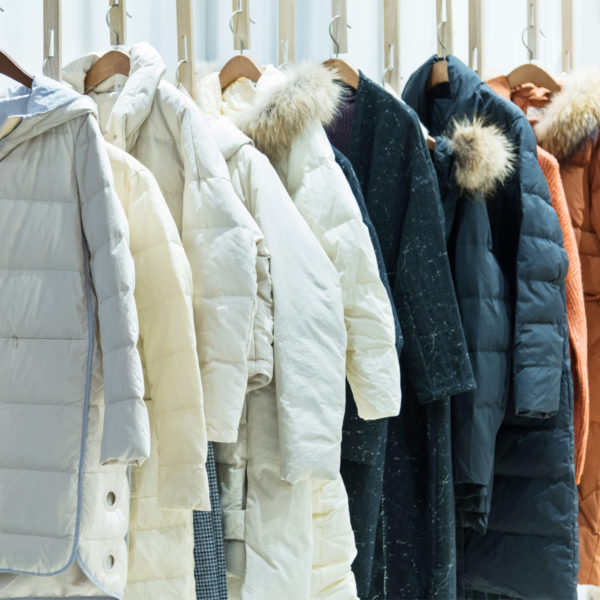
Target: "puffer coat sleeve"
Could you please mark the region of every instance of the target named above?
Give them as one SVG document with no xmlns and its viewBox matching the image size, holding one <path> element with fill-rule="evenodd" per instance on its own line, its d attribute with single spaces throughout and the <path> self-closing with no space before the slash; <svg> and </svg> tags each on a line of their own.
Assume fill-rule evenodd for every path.
<svg viewBox="0 0 600 600">
<path fill-rule="evenodd" d="M 210 502 L 206 469 L 207 441 L 202 387 L 197 354 L 192 301 L 193 287 L 191 270 L 174 221 L 156 181 L 147 169 L 132 157 L 108 143 L 108 149 L 118 194 L 128 217 L 130 234 L 130 248 L 135 264 L 136 286 L 135 293 L 140 329 L 140 353 L 150 389 L 145 392 L 153 407 L 152 414 L 158 440 L 158 501 L 161 508 L 210 510 Z"/>
<path fill-rule="evenodd" d="M 258 245 L 264 236 L 233 190 L 226 164 L 210 134 L 205 118 L 191 99 L 182 95 L 181 102 L 185 101 L 185 109 L 181 117 L 181 148 L 185 175 L 182 222 L 182 239 L 191 266 L 194 279 L 194 300 L 198 353 L 204 393 L 208 435 L 210 440 L 230 443 L 236 440 L 245 396 L 248 384 L 250 347 L 252 342 L 254 317 L 257 309 L 258 281 L 257 271 Z"/>
<path fill-rule="evenodd" d="M 137 347 L 139 331 L 134 295 L 135 279 L 133 260 L 129 248 L 129 238 L 126 218 L 114 188 L 110 163 L 95 118 L 84 119 L 76 141 L 76 174 L 81 202 L 81 219 L 90 259 L 91 277 L 98 303 L 98 317 L 104 376 L 104 394 L 105 408 L 101 455 L 101 464 L 113 461 L 139 465 L 150 455 L 150 436 L 148 415 L 143 399 L 144 389 L 142 368 Z"/>
<path fill-rule="evenodd" d="M 321 124 L 315 121 L 295 140 L 289 162 L 294 163 L 295 155 L 304 145 L 313 144 L 315 151 L 311 158 L 307 155 L 302 182 L 291 194 L 296 205 L 325 250 L 338 272 L 341 284 L 348 341 L 346 360 L 346 374 L 354 396 L 359 416 L 364 419 L 376 419 L 398 415 L 400 407 L 400 374 L 395 342 L 395 325 L 390 301 L 380 278 L 373 245 L 354 196 L 342 171 L 335 161 L 334 154 Z M 315 201 L 315 194 L 319 194 L 319 200 Z"/>
</svg>

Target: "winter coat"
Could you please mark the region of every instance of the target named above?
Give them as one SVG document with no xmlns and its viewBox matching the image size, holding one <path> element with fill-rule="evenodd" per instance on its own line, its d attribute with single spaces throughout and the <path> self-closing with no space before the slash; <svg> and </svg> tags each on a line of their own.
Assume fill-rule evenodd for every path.
<svg viewBox="0 0 600 600">
<path fill-rule="evenodd" d="M 378 274 L 376 258 L 369 235 L 351 190 L 335 158 L 322 126 L 333 119 L 342 90 L 333 80 L 332 72 L 321 66 L 309 66 L 284 74 L 270 67 L 266 70 L 256 87 L 255 96 L 238 115 L 236 122 L 271 160 L 299 211 L 321 243 L 337 270 L 342 285 L 348 343 L 346 371 L 360 417 L 371 420 L 398 414 L 400 403 L 400 378 L 395 349 L 395 331 L 390 303 Z"/>
<path fill-rule="evenodd" d="M 0 598 L 123 597 L 127 574 L 127 533 L 129 517 L 128 465 L 141 465 L 150 453 L 150 433 L 144 395 L 142 368 L 137 348 L 138 326 L 134 297 L 134 266 L 128 246 L 127 221 L 114 189 L 110 165 L 92 101 L 43 76 L 35 76 L 31 90 L 21 86 L 10 88 L 0 99 L 1 257 L 0 290 L 1 367 L 0 472 Z"/>
<path fill-rule="evenodd" d="M 256 96 L 252 99 L 247 91 L 247 108 L 241 110 L 236 122 L 271 160 L 296 206 L 324 248 L 339 274 L 342 286 L 348 342 L 346 373 L 361 418 L 373 419 L 396 415 L 399 409 L 400 397 L 399 369 L 395 347 L 395 330 L 390 303 L 378 273 L 374 250 L 351 189 L 337 164 L 322 125 L 333 119 L 342 89 L 334 82 L 333 73 L 321 66 L 308 66 L 282 74 L 272 67 L 266 70 L 255 87 L 249 86 Z M 349 517 L 341 508 L 346 501 L 343 486 L 339 480 L 339 492 L 313 482 L 313 515 L 315 538 L 313 573 L 313 596 L 350 594 L 350 587 L 354 584 L 347 561 L 354 558 L 342 548 L 341 531 L 349 526 Z M 332 537 L 330 524 L 335 520 L 338 540 Z M 339 511 L 334 513 L 334 498 L 339 493 Z M 327 553 L 319 551 L 321 542 L 329 549 Z M 239 85 L 248 87 L 248 82 L 241 81 Z M 335 550 L 340 558 L 333 561 Z M 352 538 L 349 531 L 344 537 Z"/>
<path fill-rule="evenodd" d="M 352 525 L 355 536 L 357 555 L 352 565 L 352 569 L 356 577 L 358 596 L 362 597 L 368 594 L 368 583 L 371 579 L 377 532 L 376 524 L 378 519 L 383 488 L 385 447 L 387 438 L 388 419 L 364 421 L 358 415 L 350 386 L 346 385 L 346 411 L 343 424 L 341 473 L 347 490 Z M 385 287 L 392 306 L 396 332 L 396 347 L 399 355 L 403 344 L 396 310 L 377 233 L 370 218 L 358 180 L 349 159 L 334 147 L 336 161 L 342 170 L 351 188 L 370 236 L 377 259 L 380 278 Z"/>
<path fill-rule="evenodd" d="M 191 266 L 194 283 L 194 312 L 198 351 L 204 396 L 207 432 L 209 441 L 235 442 L 248 380 L 248 363 L 253 319 L 257 309 L 257 256 L 261 256 L 262 234 L 233 191 L 225 163 L 208 131 L 204 117 L 190 98 L 161 78 L 166 69 L 158 53 L 145 42 L 130 47 L 130 77 L 113 76 L 88 94 L 98 105 L 101 129 L 106 139 L 134 156 L 155 176 L 175 221 Z M 64 69 L 63 79 L 83 94 L 85 74 L 101 55 L 91 54 L 74 61 Z M 117 92 L 113 91 L 116 82 L 123 87 Z M 270 372 L 259 376 L 269 379 Z"/>
<path fill-rule="evenodd" d="M 328 561 L 327 540 L 331 538 L 341 545 L 344 555 L 351 554 L 353 546 L 352 532 L 343 520 L 342 539 L 336 539 L 335 518 L 343 517 L 347 508 L 338 478 L 326 487 L 335 491 L 332 508 L 322 503 L 320 508 L 330 516 L 322 522 L 335 528 L 322 534 L 310 521 L 313 502 L 310 481 L 300 481 L 292 485 L 282 480 L 281 455 L 293 456 L 301 471 L 310 472 L 313 452 L 324 453 L 328 447 L 339 454 L 339 448 L 306 436 L 311 431 L 313 415 L 328 415 L 333 399 L 343 393 L 346 344 L 342 294 L 338 276 L 331 262 L 295 206 L 270 162 L 233 123 L 221 115 L 228 114 L 231 89 L 222 94 L 217 73 L 211 73 L 198 82 L 196 98 L 199 105 L 210 117 L 211 130 L 227 162 L 234 188 L 262 230 L 271 256 L 270 270 L 273 292 L 272 318 L 275 335 L 273 342 L 274 377 L 272 384 L 248 394 L 245 413 L 237 444 L 219 444 L 217 449 L 219 474 L 223 502 L 230 598 L 268 598 L 283 597 L 301 600 L 311 597 L 313 558 L 313 546 Z M 286 435 L 292 424 L 299 429 L 296 435 L 297 447 L 285 447 L 292 437 Z M 327 431 L 327 438 L 339 440 L 340 430 Z M 335 563 L 333 553 L 329 561 Z"/>
<path fill-rule="evenodd" d="M 580 483 L 585 459 L 589 427 L 589 395 L 587 353 L 587 330 L 581 266 L 577 242 L 561 177 L 559 164 L 555 157 L 539 146 L 537 150 L 538 161 L 543 172 L 548 186 L 553 207 L 557 213 L 563 236 L 565 250 L 569 259 L 569 268 L 565 281 L 567 301 L 567 310 L 574 394 L 574 421 L 576 482 Z M 521 85 L 512 90 L 507 78 L 501 76 L 487 82 L 492 89 L 507 99 L 511 100 L 527 114 L 530 107 L 534 108 L 544 106 L 548 103 L 551 91 L 528 84 Z"/>
<path fill-rule="evenodd" d="M 149 410 L 151 430 L 151 456 L 143 466 L 133 468 L 131 474 L 131 503 L 129 549 L 129 571 L 125 599 L 159 600 L 194 598 L 194 578 L 192 508 L 211 510 L 205 462 L 207 451 L 202 389 L 197 355 L 192 303 L 193 287 L 191 270 L 174 222 L 156 180 L 138 161 L 117 147 L 107 144 L 117 194 L 122 204 L 129 223 L 130 247 L 134 260 L 136 281 L 135 296 L 140 327 L 140 351 L 146 384 L 145 402 Z"/>
<path fill-rule="evenodd" d="M 513 104 L 499 97 L 466 66 L 454 57 L 448 57 L 449 83 L 427 91 L 427 82 L 435 57 L 429 60 L 411 76 L 403 95 L 434 135 L 444 132 L 452 120 L 481 118 L 502 130 L 518 152 L 514 171 L 488 204 L 488 208 L 495 254 L 510 284 L 514 313 L 511 325 L 511 382 L 505 417 L 497 436 L 492 497 L 488 495 L 489 519 L 486 533 L 465 531 L 463 563 L 460 584 L 464 589 L 521 598 L 553 598 L 564 600 L 575 597 L 577 561 L 572 395 L 566 314 L 565 280 L 568 262 L 556 213 L 552 207 L 546 183 L 537 161 L 535 137 L 525 115 Z"/>
<path fill-rule="evenodd" d="M 350 160 L 358 178 L 371 219 L 378 234 L 404 341 L 401 357 L 403 404 L 400 416 L 389 420 L 387 440 L 382 450 L 372 451 L 372 459 L 345 473 L 346 481 L 353 475 L 357 487 L 363 480 L 377 481 L 377 471 L 385 457 L 382 500 L 372 497 L 374 505 L 380 504 L 378 519 L 369 525 L 378 530 L 371 579 L 360 584 L 367 590 L 360 598 L 415 599 L 451 597 L 455 592 L 454 506 L 450 438 L 450 396 L 472 388 L 474 384 L 455 295 L 445 242 L 444 222 L 436 176 L 418 120 L 412 110 L 361 73 L 358 89 L 345 95 L 338 119 L 327 129 L 329 138 Z M 379 439 L 373 436 L 368 442 L 373 450 L 378 449 Z"/>
<path fill-rule="evenodd" d="M 452 397 L 452 444 L 455 499 L 458 526 L 486 531 L 493 478 L 496 435 L 504 417 L 509 390 L 512 305 L 508 277 L 503 273 L 499 258 L 496 254 L 490 219 L 491 205 L 498 201 L 497 193 L 513 168 L 514 156 L 511 144 L 497 127 L 483 124 L 480 119 L 466 120 L 454 124 L 447 137 L 437 137 L 433 155 L 445 214 L 448 249 L 462 321 L 477 389 Z"/>
<path fill-rule="evenodd" d="M 597 549 L 600 539 L 600 416 L 600 352 L 597 347 L 600 340 L 600 222 L 598 218 L 598 208 L 600 201 L 600 136 L 598 132 L 600 121 L 600 106 L 599 102 L 600 74 L 596 71 L 582 71 L 566 78 L 563 90 L 552 98 L 535 129 L 538 143 L 557 158 L 560 164 L 560 172 L 579 250 L 587 320 L 590 410 L 589 434 L 584 468 L 579 488 L 579 524 L 580 560 L 579 581 L 583 584 L 600 585 L 600 554 Z"/>
</svg>

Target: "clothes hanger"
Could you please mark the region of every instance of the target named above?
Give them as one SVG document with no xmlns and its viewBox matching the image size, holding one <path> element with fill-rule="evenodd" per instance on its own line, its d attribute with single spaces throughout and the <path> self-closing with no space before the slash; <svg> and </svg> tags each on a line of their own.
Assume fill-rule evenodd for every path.
<svg viewBox="0 0 600 600">
<path fill-rule="evenodd" d="M 441 60 L 439 57 L 433 65 L 427 81 L 426 88 L 428 90 L 442 83 L 449 83 L 448 65 L 447 56 L 447 48 L 445 43 L 440 36 L 440 30 L 442 25 L 444 25 L 445 21 L 439 21 L 437 28 L 437 38 L 442 50 L 442 55 Z"/>
<path fill-rule="evenodd" d="M 256 83 L 260 78 L 263 72 L 259 64 L 252 58 L 243 54 L 244 50 L 244 46 L 243 39 L 237 33 L 237 26 L 234 30 L 233 22 L 236 16 L 244 12 L 239 2 L 238 9 L 232 13 L 229 23 L 229 27 L 234 37 L 238 39 L 240 44 L 240 53 L 231 58 L 224 66 L 219 73 L 219 78 L 222 92 L 224 90 L 241 77 L 245 77 Z"/>
<path fill-rule="evenodd" d="M 130 72 L 130 57 L 128 53 L 115 47 L 103 55 L 89 70 L 86 75 L 84 82 L 84 93 L 87 94 L 100 84 L 112 76 L 119 74 L 128 77 Z M 118 45 L 120 39 L 119 32 L 112 27 L 110 20 L 110 12 L 116 4 L 112 4 L 109 8 L 106 14 L 106 23 L 111 33 L 113 34 Z"/>
<path fill-rule="evenodd" d="M 336 79 L 347 85 L 355 90 L 358 89 L 360 78 L 359 72 L 345 61 L 339 58 L 340 45 L 333 33 L 333 26 L 336 20 L 340 18 L 339 13 L 331 19 L 329 26 L 329 35 L 335 47 L 335 57 L 327 60 L 323 62 L 323 65 L 336 72 Z"/>
<path fill-rule="evenodd" d="M 553 93 L 559 92 L 561 88 L 554 78 L 543 69 L 531 62 L 533 58 L 533 53 L 525 41 L 524 37 L 528 28 L 526 27 L 523 31 L 521 38 L 522 43 L 528 52 L 529 62 L 518 67 L 513 70 L 508 74 L 507 79 L 511 88 L 527 83 L 532 83 L 539 87 L 543 87 L 549 90 Z"/>
<path fill-rule="evenodd" d="M 33 77 L 17 64 L 18 63 L 7 54 L 0 49 L 0 73 L 29 88 L 31 88 L 33 84 Z M 4 12 L 4 9 L 0 7 L 0 12 Z"/>
<path fill-rule="evenodd" d="M 0 73 L 31 89 L 33 84 L 33 77 L 21 67 L 6 53 L 0 50 Z"/>
</svg>

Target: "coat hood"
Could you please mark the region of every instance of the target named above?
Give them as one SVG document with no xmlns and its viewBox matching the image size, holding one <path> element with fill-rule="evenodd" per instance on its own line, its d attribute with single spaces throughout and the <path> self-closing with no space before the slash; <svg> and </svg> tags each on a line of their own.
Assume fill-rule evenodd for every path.
<svg viewBox="0 0 600 600">
<path fill-rule="evenodd" d="M 448 56 L 448 70 L 449 78 L 447 103 L 447 111 L 443 118 L 437 118 L 437 124 L 431 123 L 429 118 L 427 81 L 432 68 L 437 59 L 434 55 L 411 76 L 403 92 L 403 98 L 417 113 L 420 119 L 433 135 L 440 135 L 448 139 L 448 145 L 455 155 L 455 172 L 456 182 L 462 190 L 473 194 L 488 195 L 510 176 L 514 169 L 516 154 L 512 144 L 499 127 L 488 123 L 482 118 L 477 117 L 472 118 L 460 117 L 455 121 L 451 115 L 464 114 L 458 107 L 462 98 L 473 97 L 475 91 L 482 83 L 476 74 L 459 60 L 452 56 Z M 447 130 L 439 131 L 440 122 Z"/>
<path fill-rule="evenodd" d="M 484 120 L 476 117 L 471 122 L 467 119 L 453 122 L 451 133 L 448 138 L 448 145 L 455 155 L 455 174 L 456 182 L 461 189 L 472 194 L 486 196 L 490 194 L 509 177 L 514 170 L 516 159 L 514 146 L 496 125 L 485 124 Z"/>
<path fill-rule="evenodd" d="M 166 68 L 158 52 L 149 43 L 143 42 L 132 45 L 129 50 L 130 58 L 130 73 L 116 99 L 109 116 L 103 132 L 107 140 L 126 150 L 130 150 L 135 142 L 134 134 L 144 122 L 150 113 L 155 95 Z M 63 69 L 63 79 L 80 93 L 84 93 L 84 82 L 87 73 L 92 66 L 103 55 L 99 53 L 91 53 L 73 61 Z M 116 79 L 112 77 L 97 87 L 97 91 L 107 91 L 112 89 Z"/>
<path fill-rule="evenodd" d="M 96 114 L 96 109 L 94 104 L 90 99 L 75 92 L 59 82 L 41 75 L 35 75 L 31 89 L 21 85 L 11 87 L 0 95 L 0 159 L 4 158 L 9 152 L 22 143 L 64 123 L 87 113 Z"/>
<path fill-rule="evenodd" d="M 254 140 L 256 146 L 274 162 L 278 161 L 290 148 L 293 141 L 307 126 L 312 121 L 318 120 L 324 125 L 330 124 L 336 115 L 343 90 L 342 86 L 335 81 L 335 72 L 322 65 L 307 64 L 267 78 L 265 84 L 261 86 L 262 76 L 257 87 L 257 97 L 250 107 L 239 114 L 235 121 L 241 130 Z"/>
<path fill-rule="evenodd" d="M 553 96 L 546 109 L 544 117 L 535 127 L 535 131 L 539 145 L 552 154 L 559 160 L 565 160 L 574 154 L 587 140 L 596 136 L 600 128 L 600 71 L 596 68 L 586 68 L 566 76 L 562 90 Z"/>
</svg>

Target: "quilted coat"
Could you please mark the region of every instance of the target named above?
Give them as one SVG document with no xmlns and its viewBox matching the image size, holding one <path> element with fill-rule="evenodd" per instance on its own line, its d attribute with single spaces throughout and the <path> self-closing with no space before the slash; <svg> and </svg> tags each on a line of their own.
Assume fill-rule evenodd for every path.
<svg viewBox="0 0 600 600">
<path fill-rule="evenodd" d="M 437 173 L 445 216 L 448 248 L 457 297 L 477 389 L 452 397 L 452 448 L 457 525 L 485 531 L 489 509 L 487 505 L 492 492 L 496 435 L 504 417 L 509 389 L 512 303 L 508 278 L 501 269 L 500 258 L 496 255 L 490 219 L 493 204 L 498 201 L 496 194 L 513 169 L 514 152 L 509 141 L 496 126 L 482 124 L 480 119 L 457 121 L 444 137 L 437 137 L 433 160 Z"/>
<path fill-rule="evenodd" d="M 194 312 L 198 352 L 204 395 L 207 434 L 210 441 L 234 442 L 236 438 L 248 381 L 248 363 L 253 319 L 257 309 L 257 260 L 263 235 L 235 194 L 228 176 L 226 164 L 208 130 L 205 119 L 191 99 L 162 78 L 165 67 L 158 53 L 148 43 L 138 43 L 129 48 L 131 65 L 129 77 L 113 76 L 88 94 L 98 105 L 100 125 L 106 140 L 131 154 L 147 167 L 157 180 L 175 222 L 191 266 L 194 285 Z M 63 79 L 83 94 L 85 74 L 101 55 L 92 53 L 75 61 L 64 68 Z M 268 378 L 270 374 L 256 373 L 255 379 Z"/>
<path fill-rule="evenodd" d="M 448 58 L 449 82 L 426 91 L 428 77 L 436 57 L 428 61 L 411 76 L 403 95 L 434 135 L 445 132 L 451 120 L 482 118 L 501 129 L 513 145 L 517 153 L 514 171 L 488 205 L 494 250 L 502 269 L 508 278 L 514 310 L 511 326 L 511 385 L 504 418 L 496 440 L 493 490 L 486 503 L 489 514 L 486 532 L 466 529 L 459 584 L 467 591 L 493 593 L 508 597 L 569 599 L 576 596 L 577 548 L 577 506 L 574 465 L 573 406 L 566 313 L 565 280 L 568 262 L 556 213 L 552 207 L 545 179 L 537 161 L 535 136 L 523 112 L 496 94 L 467 67 L 453 56 Z"/>
<path fill-rule="evenodd" d="M 560 166 L 556 158 L 538 145 L 537 152 L 538 161 L 545 177 L 554 209 L 556 210 L 563 235 L 564 244 L 569 260 L 569 268 L 565 281 L 567 301 L 567 313 L 571 354 L 571 364 L 573 379 L 574 403 L 575 468 L 577 484 L 581 480 L 585 459 L 589 429 L 589 392 L 587 359 L 588 349 L 586 315 L 579 250 L 561 176 Z M 531 83 L 517 86 L 513 89 L 505 76 L 500 76 L 486 82 L 492 89 L 504 97 L 513 101 L 529 116 L 530 123 L 536 123 L 535 109 L 547 106 L 552 92 L 544 88 L 540 88 Z"/>
<path fill-rule="evenodd" d="M 331 399 L 343 397 L 347 337 L 339 277 L 329 258 L 295 206 L 270 162 L 227 117 L 236 99 L 235 84 L 222 94 L 216 72 L 199 81 L 195 100 L 210 117 L 211 130 L 227 162 L 234 187 L 262 230 L 270 253 L 270 271 L 273 293 L 272 317 L 275 334 L 273 342 L 274 377 L 270 385 L 248 393 L 245 415 L 237 444 L 219 444 L 217 449 L 227 545 L 227 562 L 230 598 L 291 598 L 301 600 L 318 595 L 320 585 L 332 584 L 331 594 L 341 593 L 335 564 L 340 551 L 342 579 L 349 577 L 348 565 L 352 558 L 353 538 L 347 518 L 347 503 L 339 477 L 327 485 L 330 495 L 320 501 L 323 526 L 313 533 L 312 520 L 313 497 L 310 481 L 304 480 L 291 484 L 282 479 L 280 456 L 292 454 L 301 472 L 309 473 L 314 466 L 312 452 L 325 456 L 328 449 L 339 454 L 339 408 Z M 313 576 L 313 548 L 331 568 L 323 577 Z M 286 447 L 292 440 L 284 435 L 292 426 L 300 428 L 295 447 Z M 310 429 L 315 415 L 320 415 L 320 436 L 314 436 Z M 339 550 L 331 549 L 330 543 L 339 544 Z"/>
<path fill-rule="evenodd" d="M 240 80 L 231 93 L 239 93 L 237 123 L 270 159 L 296 206 L 323 247 L 338 272 L 342 288 L 348 343 L 346 355 L 346 373 L 361 418 L 376 419 L 398 414 L 400 400 L 400 380 L 395 343 L 395 329 L 390 303 L 378 273 L 376 258 L 370 238 L 353 194 L 335 158 L 322 126 L 334 117 L 341 89 L 333 80 L 333 73 L 320 66 L 307 66 L 285 74 L 268 67 L 255 87 L 246 80 Z M 323 483 L 313 479 L 313 597 L 349 597 L 355 580 L 349 566 L 355 555 L 343 541 L 352 539 L 345 491 L 339 475 L 333 482 Z M 338 436 L 342 429 L 343 403 L 338 409 Z"/>
<path fill-rule="evenodd" d="M 456 588 L 456 560 L 449 396 L 471 389 L 474 384 L 446 249 L 444 220 L 436 176 L 418 119 L 412 110 L 361 73 L 357 91 L 347 90 L 338 117 L 327 130 L 330 140 L 349 158 L 360 183 L 369 214 L 378 234 L 404 341 L 401 357 L 403 402 L 400 416 L 389 419 L 387 439 L 382 440 L 377 431 L 366 427 L 343 439 L 347 448 L 342 469 L 350 496 L 364 493 L 361 488 L 368 487 L 374 505 L 379 505 L 379 512 L 370 511 L 362 518 L 370 520 L 362 526 L 376 531 L 371 574 L 359 582 L 361 598 L 399 600 L 452 597 Z M 383 464 L 383 494 L 378 498 L 377 481 Z"/>
<path fill-rule="evenodd" d="M 134 298 L 134 266 L 128 245 L 129 237 L 125 215 L 114 189 L 111 168 L 96 118 L 94 102 L 43 76 L 35 76 L 31 90 L 21 86 L 10 88 L 0 100 L 1 256 L 0 282 L 0 411 L 0 598 L 123 597 L 127 573 L 127 533 L 129 517 L 128 466 L 141 464 L 150 454 L 150 434 L 138 344 L 138 323 Z"/>
<path fill-rule="evenodd" d="M 128 582 L 125 596 L 127 600 L 169 600 L 191 599 L 195 597 L 194 575 L 192 509 L 211 510 L 205 464 L 207 449 L 202 389 L 197 355 L 192 303 L 193 287 L 191 270 L 174 221 L 155 179 L 136 159 L 111 144 L 107 144 L 117 194 L 123 206 L 129 223 L 130 249 L 134 260 L 136 281 L 135 296 L 140 328 L 139 348 L 145 377 L 145 398 L 151 425 L 151 455 L 144 465 L 132 468 Z"/>
<path fill-rule="evenodd" d="M 579 581 L 583 584 L 600 586 L 600 470 L 600 351 L 598 346 L 600 338 L 600 226 L 598 211 L 600 204 L 600 105 L 599 101 L 600 73 L 586 70 L 574 73 L 565 79 L 563 90 L 552 98 L 535 129 L 538 143 L 559 160 L 560 172 L 579 250 L 587 320 L 590 409 L 589 435 L 584 468 L 579 488 L 579 526 L 580 560 Z"/>
</svg>

